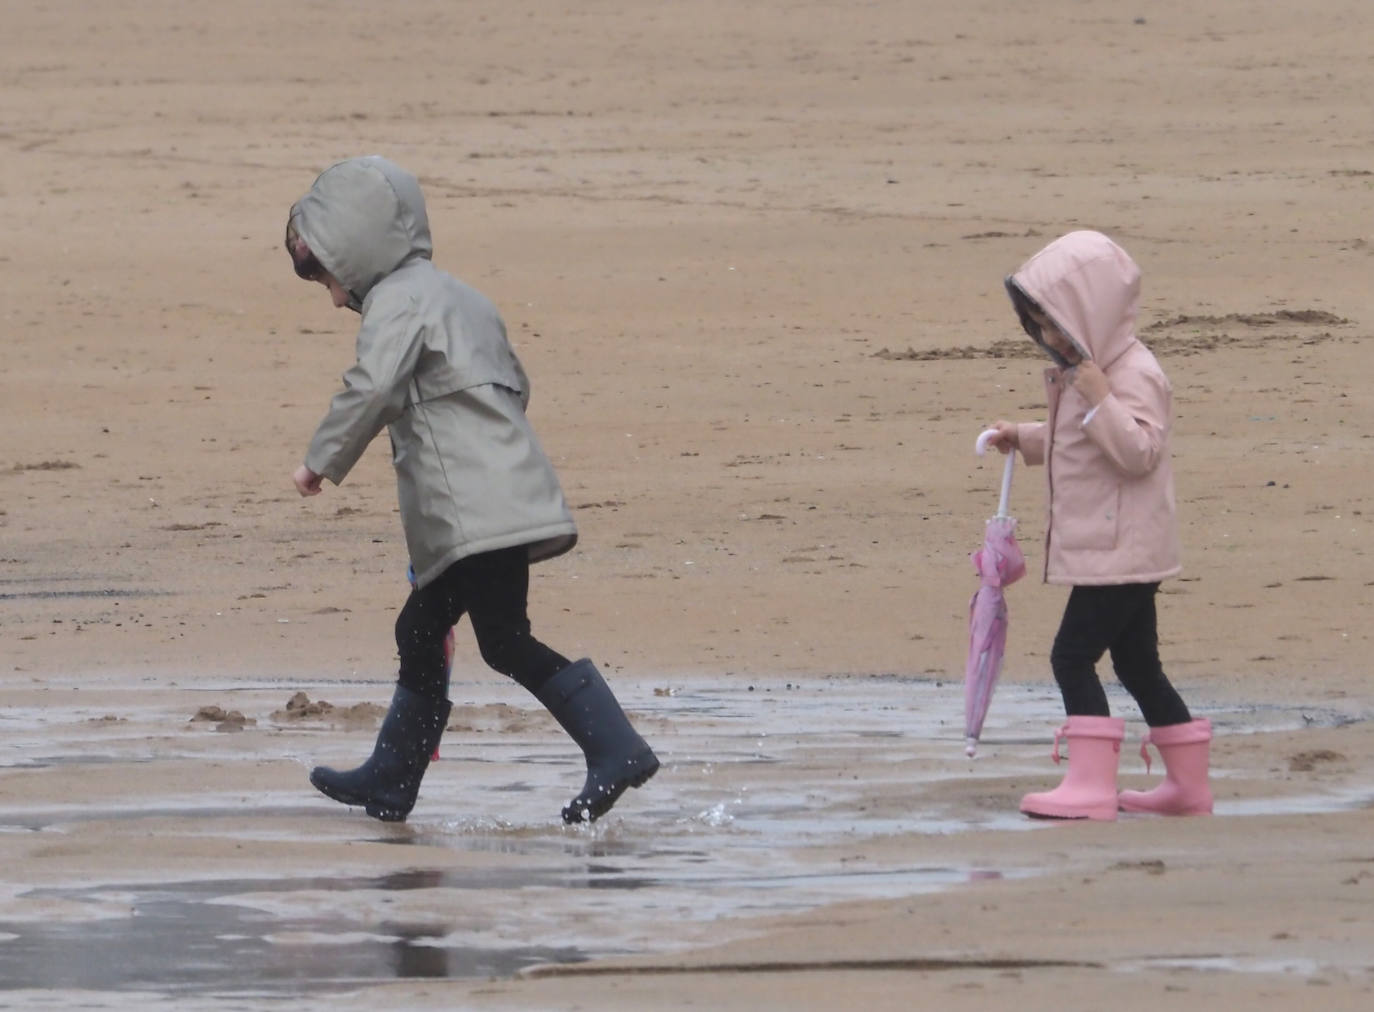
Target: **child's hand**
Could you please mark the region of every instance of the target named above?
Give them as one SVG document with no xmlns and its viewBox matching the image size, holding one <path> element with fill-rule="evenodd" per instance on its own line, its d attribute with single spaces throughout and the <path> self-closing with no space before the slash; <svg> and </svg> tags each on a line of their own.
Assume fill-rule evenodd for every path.
<svg viewBox="0 0 1374 1012">
<path fill-rule="evenodd" d="M 1094 407 L 1101 403 L 1111 392 L 1109 383 L 1101 368 L 1092 360 L 1083 360 L 1071 370 L 1070 384 Z"/>
<path fill-rule="evenodd" d="M 1019 447 L 1019 438 L 1016 424 L 1003 420 L 999 420 L 990 427 L 997 434 L 987 439 L 987 445 L 993 446 L 1003 454 L 1008 454 Z"/>
<path fill-rule="evenodd" d="M 293 480 L 299 493 L 302 497 L 317 495 L 322 491 L 322 476 L 303 464 L 294 471 Z"/>
</svg>

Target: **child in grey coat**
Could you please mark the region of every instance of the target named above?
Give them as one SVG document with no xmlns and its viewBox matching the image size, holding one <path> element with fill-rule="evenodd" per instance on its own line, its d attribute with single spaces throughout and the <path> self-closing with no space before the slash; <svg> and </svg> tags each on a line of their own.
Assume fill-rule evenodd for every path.
<svg viewBox="0 0 1374 1012">
<path fill-rule="evenodd" d="M 355 360 L 292 478 L 302 497 L 319 494 L 324 478 L 339 485 L 381 429 L 389 429 L 403 525 L 415 583 L 395 625 L 400 667 L 393 698 L 371 758 L 350 772 L 316 767 L 310 781 L 327 796 L 388 822 L 406 819 L 449 714 L 444 638 L 463 615 L 468 615 L 484 662 L 523 685 L 548 709 L 585 753 L 588 774 L 583 789 L 562 812 L 564 822 L 592 821 L 610 809 L 625 790 L 648 781 L 660 765 L 652 750 L 635 731 L 589 658 L 573 663 L 532 636 L 527 610 L 529 565 L 571 550 L 578 536 L 553 468 L 528 422 L 529 383 L 494 305 L 479 292 L 435 267 L 424 199 L 416 178 L 385 158 L 370 156 L 343 161 L 327 169 L 290 211 L 285 242 L 297 275 L 327 287 L 334 305 L 361 313 Z"/>
</svg>

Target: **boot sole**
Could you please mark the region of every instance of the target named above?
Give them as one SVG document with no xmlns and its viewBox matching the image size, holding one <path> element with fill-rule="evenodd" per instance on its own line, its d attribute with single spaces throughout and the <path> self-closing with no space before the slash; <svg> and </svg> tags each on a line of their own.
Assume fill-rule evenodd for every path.
<svg viewBox="0 0 1374 1012">
<path fill-rule="evenodd" d="M 1049 821 L 1113 821 L 1117 818 L 1115 811 L 1109 815 L 1080 813 L 1072 814 L 1053 814 L 1037 812 L 1022 811 L 1024 814 L 1031 818 Z"/>
<path fill-rule="evenodd" d="M 1180 792 L 1174 792 L 1172 799 L 1168 796 L 1152 798 L 1153 791 L 1123 791 L 1118 796 L 1118 806 L 1120 811 L 1138 814 L 1155 814 L 1165 816 L 1184 816 L 1209 815 L 1213 813 L 1214 803 L 1213 793 L 1209 790 L 1205 792 L 1195 792 L 1189 802 L 1180 804 L 1176 800 Z"/>
<path fill-rule="evenodd" d="M 1213 814 L 1213 807 L 1161 808 L 1143 807 L 1136 807 L 1130 804 L 1123 803 L 1118 806 L 1121 812 L 1133 814 L 1151 814 L 1163 816 L 1186 816 L 1209 815 Z"/>
<path fill-rule="evenodd" d="M 1114 821 L 1117 817 L 1117 807 L 1108 808 L 1103 807 L 1091 809 L 1077 809 L 1061 808 L 1055 811 L 1040 811 L 1021 808 L 1021 812 L 1029 817 L 1037 819 L 1063 821 L 1080 821 L 1084 820 L 1099 821 Z"/>
<path fill-rule="evenodd" d="M 583 822 L 594 822 L 611 809 L 627 789 L 641 787 L 659 771 L 660 763 L 656 756 L 652 756 L 652 762 L 628 777 L 618 781 L 607 791 L 601 794 L 594 803 L 578 808 L 571 806 L 565 807 L 562 812 L 562 818 L 565 824 L 575 824 Z"/>
</svg>

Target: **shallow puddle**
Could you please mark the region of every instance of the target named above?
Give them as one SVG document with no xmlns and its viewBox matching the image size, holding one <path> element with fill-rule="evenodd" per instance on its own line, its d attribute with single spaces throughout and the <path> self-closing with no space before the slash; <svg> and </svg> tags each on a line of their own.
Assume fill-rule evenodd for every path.
<svg viewBox="0 0 1374 1012">
<path fill-rule="evenodd" d="M 469 902 L 452 891 L 481 893 L 484 907 L 499 893 L 506 908 L 516 908 L 558 890 L 580 889 L 668 891 L 701 887 L 758 891 L 757 909 L 776 909 L 768 894 L 783 891 L 854 893 L 851 877 L 822 874 L 742 877 L 730 883 L 709 875 L 675 881 L 626 875 L 614 868 L 588 868 L 580 877 L 564 868 L 535 867 L 515 873 L 411 871 L 373 879 L 343 878 L 236 880 L 33 890 L 27 897 L 35 902 L 63 905 L 65 917 L 47 922 L 0 922 L 0 976 L 4 990 L 40 988 L 221 993 L 243 990 L 266 993 L 395 979 L 507 976 L 536 964 L 573 962 L 630 951 L 593 936 L 583 944 L 536 945 L 495 938 L 466 924 L 462 914 L 450 918 L 387 916 L 377 910 L 394 894 L 427 890 L 459 911 Z M 865 874 L 868 893 L 890 895 L 950 886 L 968 877 L 951 869 L 930 868 Z M 357 911 L 360 897 L 373 914 L 356 919 L 331 908 L 331 897 L 348 897 L 344 906 Z M 89 906 L 91 917 L 72 920 L 73 906 Z"/>
<path fill-rule="evenodd" d="M 183 877 L 136 864 L 115 874 L 93 861 L 78 880 L 35 888 L 10 878 L 0 899 L 0 990 L 52 988 L 161 993 L 297 992 L 387 979 L 504 976 L 534 965 L 671 949 L 704 941 L 721 919 L 796 912 L 838 901 L 916 895 L 984 878 L 1035 874 L 1035 868 L 989 868 L 966 860 L 957 837 L 970 831 L 1043 831 L 1008 804 L 971 804 L 968 791 L 925 792 L 942 781 L 975 785 L 1048 770 L 1048 732 L 1058 715 L 1058 697 L 1044 688 L 1000 688 L 976 761 L 963 756 L 961 686 L 890 677 L 759 684 L 697 683 L 641 699 L 633 712 L 665 763 L 660 775 L 594 828 L 565 828 L 557 819 L 558 806 L 581 782 L 581 759 L 551 725 L 532 721 L 496 680 L 454 685 L 455 722 L 408 823 L 383 825 L 317 797 L 304 781 L 310 763 L 355 763 L 369 751 L 374 732 L 274 719 L 295 685 L 266 680 L 181 691 L 175 703 L 148 691 L 107 694 L 99 704 L 10 707 L 0 717 L 0 769 L 5 776 L 62 778 L 67 795 L 29 804 L 0 800 L 0 834 L 26 834 L 54 844 L 104 832 L 124 843 L 141 835 L 237 842 L 243 848 L 289 845 L 352 847 L 379 843 L 403 868 L 375 876 L 275 873 L 266 857 L 253 877 L 225 875 L 207 861 Z M 1210 707 L 1206 711 L 1223 735 L 1335 725 L 1360 717 L 1337 709 Z M 939 864 L 813 857 L 809 852 L 861 851 L 865 841 L 902 834 L 952 838 Z M 1369 792 L 1332 790 L 1319 795 L 1224 803 L 1219 815 L 1329 811 L 1371 804 Z M 188 722 L 201 701 L 234 706 L 256 721 L 235 735 Z M 385 685 L 334 683 L 304 686 L 312 697 L 348 702 L 385 697 Z M 113 776 L 118 788 L 81 794 L 84 779 Z M 250 789 L 237 776 L 265 767 L 275 773 Z M 176 792 L 142 786 L 172 781 Z"/>
<path fill-rule="evenodd" d="M 128 915 L 43 923 L 0 923 L 0 975 L 4 989 L 159 990 L 220 993 L 244 990 L 258 993 L 389 979 L 506 976 L 538 963 L 581 961 L 586 955 L 575 947 L 507 946 L 490 948 L 445 945 L 432 926 L 383 921 L 342 931 L 337 917 L 283 917 L 232 902 L 238 894 L 298 890 L 394 890 L 430 888 L 426 880 L 408 881 L 405 875 L 376 879 L 221 881 L 73 890 L 35 890 L 33 900 L 102 907 L 114 903 L 125 907 Z"/>
</svg>

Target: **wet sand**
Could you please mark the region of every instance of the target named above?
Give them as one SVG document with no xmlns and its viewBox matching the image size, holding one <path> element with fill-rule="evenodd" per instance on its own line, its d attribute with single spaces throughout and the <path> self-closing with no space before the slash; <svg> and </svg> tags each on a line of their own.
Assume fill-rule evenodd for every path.
<svg viewBox="0 0 1374 1012">
<path fill-rule="evenodd" d="M 1374 988 L 1367 604 L 1368 364 L 1374 199 L 1365 3 L 1150 5 L 1137 13 L 1103 2 L 1006 6 L 598 3 L 552 14 L 541 5 L 408 3 L 388 12 L 192 2 L 82 15 L 18 4 L 5 39 L 3 307 L 7 353 L 0 417 L 0 896 L 0 1008 L 359 1008 L 1043 1008 L 1073 1000 L 1138 1009 L 1222 1002 L 1258 1009 L 1367 1008 Z M 595 658 L 666 763 L 594 831 L 563 829 L 556 812 L 579 782 L 577 759 L 548 716 L 482 665 L 461 629 L 451 728 L 410 823 L 386 827 L 314 795 L 307 767 L 365 756 L 395 668 L 389 638 L 406 568 L 384 439 L 342 487 L 302 502 L 288 478 L 350 355 L 354 320 L 291 275 L 279 242 L 286 207 L 330 161 L 375 150 L 412 167 L 428 189 L 437 260 L 496 299 L 534 383 L 532 417 L 562 476 L 583 537 L 574 554 L 536 569 L 530 600 L 537 632 L 564 653 Z M 1012 645 L 981 757 L 964 759 L 959 723 L 970 553 L 995 502 L 999 463 L 973 457 L 972 439 L 989 420 L 1041 412 L 1040 362 L 1016 331 L 999 279 L 1052 237 L 1074 226 L 1108 230 L 1145 269 L 1141 329 L 1176 385 L 1175 455 L 1186 571 L 1160 598 L 1164 662 L 1195 711 L 1215 721 L 1216 817 L 1065 826 L 1020 820 L 1017 798 L 1054 780 L 1047 650 L 1064 594 L 1030 579 L 1011 588 Z M 1020 470 L 1012 498 L 1032 570 L 1041 562 L 1042 474 Z M 1143 785 L 1138 712 L 1114 693 L 1128 727 L 1122 782 Z"/>
<path fill-rule="evenodd" d="M 1210 704 L 1219 735 L 1216 817 L 1178 822 L 1130 816 L 1113 825 L 1056 825 L 1025 820 L 1014 811 L 1020 790 L 1042 773 L 1041 721 L 1053 699 L 1040 687 L 1006 685 L 976 760 L 962 757 L 962 729 L 951 685 L 913 677 L 848 676 L 749 681 L 698 678 L 656 687 L 631 682 L 637 722 L 662 745 L 664 774 L 593 828 L 562 828 L 551 804 L 577 782 L 578 767 L 543 714 L 507 703 L 499 683 L 459 682 L 450 732 L 409 822 L 385 826 L 305 795 L 300 786 L 309 760 L 342 761 L 367 750 L 372 729 L 273 706 L 285 688 L 268 680 L 163 692 L 88 684 L 40 707 L 6 712 L 6 790 L 0 845 L 8 867 L 25 869 L 0 906 L 0 976 L 16 997 L 40 990 L 132 1008 L 152 995 L 243 1003 L 322 993 L 362 1006 L 408 979 L 401 1007 L 449 1007 L 456 1000 L 510 1007 L 559 1007 L 555 994 L 611 986 L 616 1007 L 657 1007 L 665 992 L 701 1000 L 703 979 L 750 979 L 708 1006 L 734 1008 L 799 992 L 806 1007 L 825 1007 L 857 977 L 896 1009 L 914 986 L 982 991 L 995 979 L 1036 990 L 1029 980 L 1061 971 L 1208 993 L 1215 977 L 1318 983 L 1362 995 L 1369 938 L 1356 896 L 1370 871 L 1345 834 L 1360 831 L 1373 800 L 1358 709 Z M 1303 856 L 1328 874 L 1301 874 L 1269 838 L 1304 833 Z M 312 684 L 307 695 L 380 692 L 380 685 Z M 1145 783 L 1140 762 L 1127 760 L 1125 783 Z M 205 719 L 216 708 L 244 719 Z"/>
</svg>

